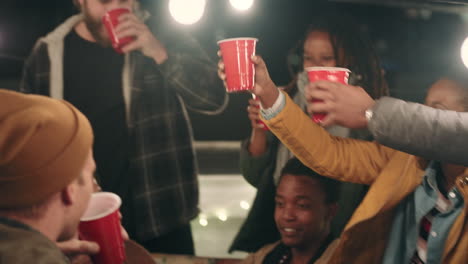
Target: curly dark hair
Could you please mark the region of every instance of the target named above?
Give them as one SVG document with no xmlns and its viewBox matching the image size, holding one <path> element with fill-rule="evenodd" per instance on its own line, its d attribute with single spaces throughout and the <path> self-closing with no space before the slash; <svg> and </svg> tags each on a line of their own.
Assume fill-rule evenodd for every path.
<svg viewBox="0 0 468 264">
<path fill-rule="evenodd" d="M 329 33 L 337 63 L 337 67 L 344 67 L 350 69 L 352 73 L 349 84 L 362 86 L 372 98 L 376 99 L 389 94 L 388 85 L 384 78 L 384 72 L 381 66 L 380 61 L 369 37 L 361 28 L 359 24 L 349 15 L 338 11 L 333 12 L 314 16 L 307 29 L 302 39 L 291 49 L 288 57 L 288 61 L 290 73 L 294 76 L 299 72 L 303 70 L 303 51 L 304 43 L 310 32 L 319 31 Z"/>
</svg>

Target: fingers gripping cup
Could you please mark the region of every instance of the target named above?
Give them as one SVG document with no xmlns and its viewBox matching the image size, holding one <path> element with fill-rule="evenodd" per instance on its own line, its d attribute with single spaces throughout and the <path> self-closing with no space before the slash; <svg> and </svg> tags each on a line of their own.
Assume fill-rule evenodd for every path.
<svg viewBox="0 0 468 264">
<path fill-rule="evenodd" d="M 100 247 L 100 252 L 96 255 L 93 256 L 93 262 L 97 264 L 122 264 L 126 258 L 120 224 L 119 209 L 121 205 L 121 201 L 120 197 L 113 193 L 107 192 L 99 192 L 93 194 L 89 203 L 88 207 L 80 221 L 79 230 L 80 238 L 85 240 L 97 242 Z"/>
<path fill-rule="evenodd" d="M 254 87 L 255 67 L 250 57 L 255 54 L 256 44 L 259 39 L 253 38 L 231 38 L 218 41 L 222 55 L 222 58 L 225 66 L 225 70 L 227 87 L 227 92 L 231 93 L 245 91 L 253 90 Z"/>
<path fill-rule="evenodd" d="M 255 123 L 260 124 L 264 127 L 261 127 L 264 129 L 262 130 L 268 131 L 269 129 L 267 125 L 262 121 L 260 120 L 255 121 L 257 122 Z M 256 95 L 252 93 L 252 98 L 257 101 L 259 101 L 259 99 Z M 257 107 L 260 108 L 260 106 Z"/>
<path fill-rule="evenodd" d="M 344 84 L 348 84 L 348 82 L 350 71 L 349 69 L 336 67 L 309 67 L 305 69 L 307 71 L 309 80 L 311 82 L 322 80 L 337 82 Z M 314 113 L 312 116 L 312 120 L 317 123 L 319 123 L 326 117 L 327 113 Z M 313 99 L 312 102 L 321 102 L 322 100 Z"/>
<path fill-rule="evenodd" d="M 116 36 L 115 29 L 118 25 L 119 23 L 119 19 L 120 15 L 128 13 L 131 11 L 127 8 L 117 8 L 109 11 L 102 17 L 102 21 L 107 31 L 113 47 L 115 51 L 119 53 L 123 53 L 122 48 L 122 47 L 131 42 L 135 39 L 134 38 L 130 36 L 119 38 Z"/>
</svg>

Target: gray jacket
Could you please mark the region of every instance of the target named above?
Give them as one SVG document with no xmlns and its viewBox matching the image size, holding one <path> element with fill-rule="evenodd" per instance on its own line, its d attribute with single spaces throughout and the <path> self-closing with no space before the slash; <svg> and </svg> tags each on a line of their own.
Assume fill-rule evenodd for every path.
<svg viewBox="0 0 468 264">
<path fill-rule="evenodd" d="M 409 103 L 401 100 L 388 97 L 382 97 L 375 105 L 373 109 L 373 116 L 370 121 L 368 126 L 370 131 L 378 142 L 389 147 L 428 159 L 457 163 L 468 167 L 468 113 L 462 113 L 451 111 L 447 111 L 436 109 L 416 103 Z"/>
</svg>

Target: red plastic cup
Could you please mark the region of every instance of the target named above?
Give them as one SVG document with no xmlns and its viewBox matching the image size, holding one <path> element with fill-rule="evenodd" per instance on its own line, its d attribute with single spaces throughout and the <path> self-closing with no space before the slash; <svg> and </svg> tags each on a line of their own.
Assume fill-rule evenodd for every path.
<svg viewBox="0 0 468 264">
<path fill-rule="evenodd" d="M 261 120 L 257 120 L 256 123 L 258 124 L 262 124 L 263 126 L 263 130 L 268 131 L 269 129 L 267 125 L 262 121 Z M 259 99 L 260 98 L 256 97 L 256 95 L 252 93 L 252 97 L 254 100 L 259 101 Z M 257 106 L 257 108 L 260 108 L 260 106 Z"/>
<path fill-rule="evenodd" d="M 222 55 L 223 61 L 225 66 L 225 70 L 227 86 L 226 90 L 230 93 L 253 90 L 254 86 L 255 68 L 251 58 L 255 53 L 256 44 L 259 39 L 253 38 L 231 38 L 218 41 Z"/>
<path fill-rule="evenodd" d="M 131 42 L 135 39 L 134 38 L 130 36 L 122 38 L 118 38 L 115 33 L 115 28 L 119 23 L 119 19 L 118 21 L 119 16 L 123 14 L 130 13 L 130 10 L 127 8 L 117 8 L 109 11 L 102 17 L 102 21 L 107 31 L 113 47 L 115 51 L 119 53 L 123 53 L 122 48 L 122 47 Z"/>
<path fill-rule="evenodd" d="M 80 239 L 97 242 L 100 247 L 100 252 L 92 257 L 93 259 L 93 263 L 100 264 L 120 264 L 124 262 L 126 258 L 123 239 L 122 237 L 119 213 L 119 209 L 121 205 L 121 200 L 119 196 L 113 193 L 107 192 L 99 192 L 93 194 L 89 203 L 88 207 L 80 221 L 79 230 Z"/>
<path fill-rule="evenodd" d="M 311 82 L 313 82 L 321 80 L 325 80 L 334 82 L 338 82 L 344 84 L 348 84 L 349 74 L 350 74 L 350 70 L 346 68 L 334 67 L 309 67 L 305 69 L 307 71 L 309 80 Z M 312 116 L 312 120 L 317 123 L 319 123 L 326 117 L 327 113 L 314 113 Z M 323 100 L 313 99 L 312 102 L 320 102 Z"/>
</svg>

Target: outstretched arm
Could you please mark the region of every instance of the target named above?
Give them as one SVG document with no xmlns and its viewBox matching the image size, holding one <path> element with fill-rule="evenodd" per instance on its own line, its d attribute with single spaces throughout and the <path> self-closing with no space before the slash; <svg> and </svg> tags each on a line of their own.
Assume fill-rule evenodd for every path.
<svg viewBox="0 0 468 264">
<path fill-rule="evenodd" d="M 441 160 L 468 166 L 468 130 L 468 113 L 464 113 L 434 109 L 420 104 L 410 103 L 400 100 L 392 98 L 382 98 L 377 102 L 373 108 L 373 114 L 368 125 L 369 129 L 375 137 L 378 142 L 393 148 L 429 159 Z"/>
<path fill-rule="evenodd" d="M 253 92 L 259 97 L 262 105 L 262 119 L 276 136 L 286 146 L 307 166 L 324 175 L 340 180 L 366 184 L 371 184 L 384 166 L 395 152 L 376 143 L 334 137 L 312 121 L 286 94 L 281 94 L 269 77 L 267 68 L 262 58 L 255 55 L 252 59 L 256 68 L 256 84 Z"/>
<path fill-rule="evenodd" d="M 436 109 L 416 103 L 411 103 L 389 97 L 384 97 L 375 101 L 360 87 L 351 86 L 327 82 L 323 81 L 308 85 L 306 95 L 309 99 L 314 98 L 323 100 L 323 103 L 314 103 L 308 107 L 309 112 L 328 112 L 328 116 L 321 125 L 326 126 L 337 124 L 352 128 L 368 128 L 378 142 L 392 148 L 426 158 L 461 164 L 468 165 L 468 149 L 464 146 L 468 145 L 468 113 L 463 113 Z"/>
</svg>

